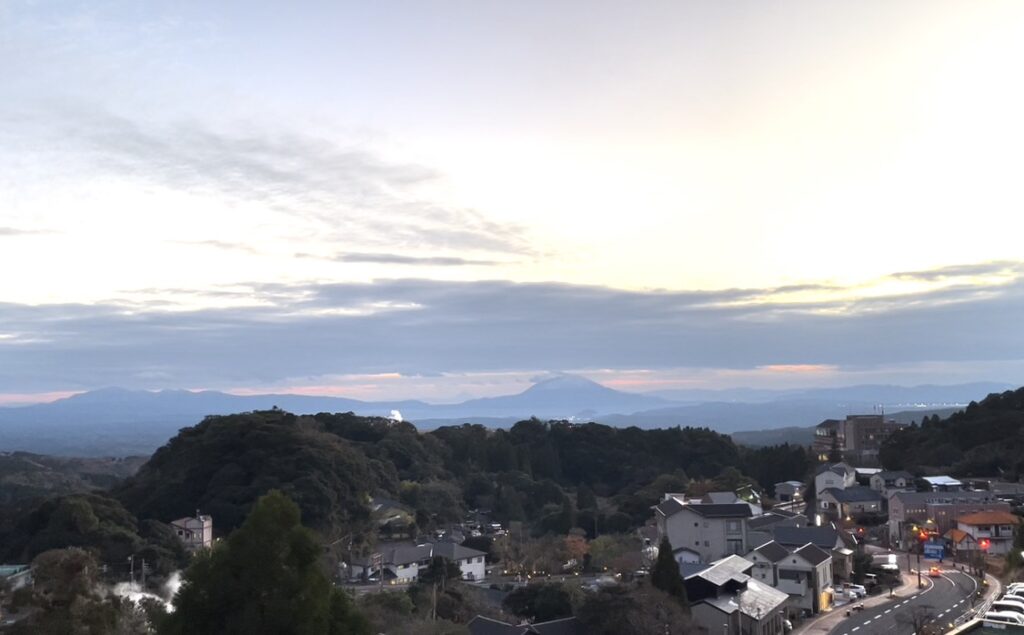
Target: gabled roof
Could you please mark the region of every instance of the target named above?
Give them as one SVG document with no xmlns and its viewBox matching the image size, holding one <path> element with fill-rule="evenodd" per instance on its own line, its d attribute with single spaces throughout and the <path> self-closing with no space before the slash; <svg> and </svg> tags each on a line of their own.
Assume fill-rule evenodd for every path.
<svg viewBox="0 0 1024 635">
<path fill-rule="evenodd" d="M 469 621 L 467 625 L 470 635 L 522 635 L 527 632 L 523 627 L 506 623 L 483 616 L 478 615 Z"/>
<path fill-rule="evenodd" d="M 534 633 L 537 635 L 584 635 L 582 626 L 576 617 L 569 617 L 530 625 L 529 633 Z"/>
<path fill-rule="evenodd" d="M 704 495 L 701 500 L 703 504 L 729 504 L 738 502 L 740 500 L 735 492 L 723 491 L 721 492 L 709 492 Z"/>
<path fill-rule="evenodd" d="M 538 623 L 530 624 L 526 623 L 515 625 L 479 615 L 469 621 L 467 625 L 470 635 L 583 635 L 582 627 L 576 617 L 570 617 Z"/>
<path fill-rule="evenodd" d="M 837 546 L 839 539 L 839 532 L 832 527 L 823 526 L 819 527 L 777 527 L 774 532 L 775 541 L 784 546 L 793 547 L 799 547 L 811 543 L 822 549 L 831 550 Z"/>
<path fill-rule="evenodd" d="M 831 554 L 827 552 L 811 543 L 808 544 L 795 551 L 794 553 L 800 556 L 815 566 L 831 558 Z"/>
<path fill-rule="evenodd" d="M 750 578 L 747 583 L 746 588 L 735 594 L 727 594 L 702 600 L 706 604 L 713 606 L 726 614 L 731 614 L 738 611 L 756 620 L 760 620 L 770 616 L 789 599 L 788 594 Z"/>
<path fill-rule="evenodd" d="M 679 565 L 680 575 L 685 579 L 690 578 L 699 573 L 711 567 L 711 565 L 706 563 L 699 563 L 681 562 Z"/>
<path fill-rule="evenodd" d="M 731 580 L 742 583 L 750 579 L 747 573 L 753 567 L 753 563 L 737 555 L 731 555 L 714 562 L 708 567 L 687 577 L 700 577 L 717 586 L 722 586 Z"/>
<path fill-rule="evenodd" d="M 674 498 L 670 498 L 663 501 L 655 507 L 656 511 L 667 517 L 673 515 L 684 508 L 685 506 L 676 499 Z"/>
<path fill-rule="evenodd" d="M 943 537 L 951 541 L 955 544 L 959 544 L 965 541 L 973 542 L 974 540 L 972 535 L 964 531 L 954 528 L 946 532 Z"/>
<path fill-rule="evenodd" d="M 998 511 L 988 512 L 983 511 L 970 514 L 957 518 L 957 522 L 972 526 L 989 525 L 1016 525 L 1021 524 L 1021 519 L 1017 515 L 1007 512 Z"/>
<path fill-rule="evenodd" d="M 701 516 L 708 518 L 748 518 L 752 516 L 752 511 L 750 505 L 746 503 L 732 503 L 728 504 L 691 504 L 684 507 Z"/>
<path fill-rule="evenodd" d="M 815 473 L 818 475 L 830 471 L 841 476 L 845 476 L 855 471 L 849 465 L 841 462 L 840 463 L 830 464 L 826 464 L 819 466 Z"/>
<path fill-rule="evenodd" d="M 834 488 L 827 488 L 820 493 L 823 495 L 827 494 L 838 502 L 843 503 L 868 502 L 881 502 L 881 494 L 871 488 L 862 486 L 856 486 L 844 489 Z"/>
<path fill-rule="evenodd" d="M 457 544 L 444 542 L 433 544 L 432 556 L 439 556 L 449 560 L 461 560 L 483 556 L 487 555 L 483 552 Z"/>
<path fill-rule="evenodd" d="M 770 562 L 776 563 L 788 556 L 790 552 L 784 547 L 773 540 L 754 549 L 753 550 L 765 558 Z"/>
<path fill-rule="evenodd" d="M 908 472 L 904 471 L 882 471 L 874 475 L 884 480 L 903 478 L 907 480 L 913 480 L 914 476 Z"/>
<path fill-rule="evenodd" d="M 776 488 L 780 485 L 788 485 L 797 488 L 802 488 L 804 484 L 799 481 L 792 480 L 790 481 L 785 481 L 773 484 Z"/>
</svg>

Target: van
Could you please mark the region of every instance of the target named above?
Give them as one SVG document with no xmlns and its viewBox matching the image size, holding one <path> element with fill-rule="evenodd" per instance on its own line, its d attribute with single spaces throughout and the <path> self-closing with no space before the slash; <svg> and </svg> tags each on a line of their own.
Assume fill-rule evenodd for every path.
<svg viewBox="0 0 1024 635">
<path fill-rule="evenodd" d="M 984 621 L 988 621 L 1005 624 L 1024 625 L 1024 616 L 1015 612 L 1005 611 L 987 611 L 984 616 Z"/>
</svg>

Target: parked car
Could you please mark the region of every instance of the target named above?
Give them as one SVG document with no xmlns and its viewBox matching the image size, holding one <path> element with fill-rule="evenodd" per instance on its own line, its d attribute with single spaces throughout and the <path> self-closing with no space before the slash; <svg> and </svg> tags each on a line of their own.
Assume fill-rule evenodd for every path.
<svg viewBox="0 0 1024 635">
<path fill-rule="evenodd" d="M 1024 615 L 1024 602 L 1020 602 L 1013 600 L 997 600 L 991 605 L 991 610 L 996 611 L 1010 611 Z"/>
<path fill-rule="evenodd" d="M 867 596 L 867 591 L 865 586 L 851 583 L 843 583 L 843 590 L 848 594 L 852 594 L 850 599 L 863 598 Z"/>
<path fill-rule="evenodd" d="M 986 622 L 992 622 L 1002 624 L 1024 625 L 1024 616 L 1015 612 L 1005 611 L 989 611 L 985 613 L 983 620 Z"/>
</svg>

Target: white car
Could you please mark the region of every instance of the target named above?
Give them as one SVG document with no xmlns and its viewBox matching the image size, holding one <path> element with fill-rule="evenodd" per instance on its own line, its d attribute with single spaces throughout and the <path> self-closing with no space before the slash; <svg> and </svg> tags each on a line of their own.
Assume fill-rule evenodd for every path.
<svg viewBox="0 0 1024 635">
<path fill-rule="evenodd" d="M 984 617 L 984 621 L 1005 624 L 1024 625 L 1024 616 L 1015 612 L 1003 611 L 990 611 L 985 613 Z"/>
<path fill-rule="evenodd" d="M 852 594 L 856 597 L 863 598 L 867 596 L 866 588 L 862 585 L 854 584 L 844 584 L 844 588 L 847 592 Z"/>
<path fill-rule="evenodd" d="M 1020 602 L 1015 600 L 1003 600 L 994 601 L 990 609 L 993 611 L 1010 611 L 1024 615 L 1024 602 Z"/>
<path fill-rule="evenodd" d="M 1011 593 L 1005 593 L 1001 599 L 1002 600 L 1010 600 L 1024 603 L 1024 595 L 1019 595 Z"/>
</svg>

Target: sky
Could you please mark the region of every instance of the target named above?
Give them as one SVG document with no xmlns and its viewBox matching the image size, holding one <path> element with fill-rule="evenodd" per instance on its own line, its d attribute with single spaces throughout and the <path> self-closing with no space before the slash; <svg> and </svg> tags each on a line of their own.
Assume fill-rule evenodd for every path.
<svg viewBox="0 0 1024 635">
<path fill-rule="evenodd" d="M 572 372 L 633 391 L 749 386 L 775 388 L 886 382 L 906 385 L 984 380 L 1024 383 L 1024 265 L 1022 195 L 1024 5 L 1019 2 L 469 2 L 166 2 L 0 2 L 0 369 L 0 404 L 31 402 L 104 386 L 291 392 L 442 401 L 515 392 L 546 372 Z"/>
</svg>

